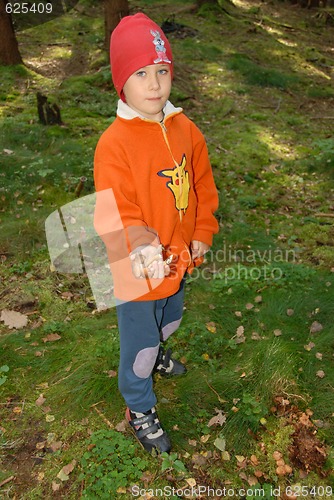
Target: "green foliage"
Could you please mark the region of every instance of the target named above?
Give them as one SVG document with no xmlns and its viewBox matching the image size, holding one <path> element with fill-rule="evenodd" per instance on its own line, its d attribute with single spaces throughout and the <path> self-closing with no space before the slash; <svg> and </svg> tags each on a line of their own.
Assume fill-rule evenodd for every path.
<svg viewBox="0 0 334 500">
<path fill-rule="evenodd" d="M 7 365 L 4 365 L 0 366 L 0 386 L 4 384 L 6 382 L 7 378 L 7 376 L 1 374 L 7 373 L 9 371 L 9 367 Z"/>
<path fill-rule="evenodd" d="M 303 162 L 308 167 L 310 171 L 319 171 L 324 172 L 334 177 L 334 140 L 331 136 L 327 138 L 321 139 L 313 142 L 311 146 L 311 152 Z"/>
<path fill-rule="evenodd" d="M 264 87 L 276 87 L 282 89 L 286 89 L 298 82 L 298 77 L 286 74 L 273 68 L 265 68 L 253 62 L 247 55 L 235 53 L 235 54 L 230 55 L 227 64 L 227 68 L 234 71 L 238 71 L 245 79 L 248 84 L 252 85 L 256 85 Z"/>
<path fill-rule="evenodd" d="M 138 455 L 137 448 L 133 441 L 129 440 L 120 433 L 113 430 L 101 430 L 92 434 L 86 445 L 90 448 L 83 455 L 81 459 L 82 472 L 78 479 L 84 481 L 84 489 L 81 497 L 88 500 L 101 498 L 104 499 L 116 498 L 118 489 L 127 487 L 140 479 L 144 471 L 149 465 L 147 460 Z"/>
<path fill-rule="evenodd" d="M 162 472 L 167 471 L 174 471 L 179 474 L 179 473 L 183 474 L 187 472 L 187 470 L 184 464 L 181 460 L 178 459 L 178 457 L 177 453 L 171 453 L 169 454 L 165 452 L 164 451 L 161 455 L 162 460 L 161 469 Z"/>
<path fill-rule="evenodd" d="M 266 405 L 260 399 L 249 393 L 244 393 L 242 397 L 241 403 L 239 409 L 240 413 L 245 419 L 249 424 L 250 428 L 256 430 L 259 426 L 261 422 L 268 413 L 268 409 Z"/>
</svg>

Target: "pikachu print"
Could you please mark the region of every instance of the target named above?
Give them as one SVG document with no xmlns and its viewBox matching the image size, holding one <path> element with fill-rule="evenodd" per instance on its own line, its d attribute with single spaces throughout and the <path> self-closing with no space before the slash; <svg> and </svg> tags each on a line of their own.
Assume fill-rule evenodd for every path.
<svg viewBox="0 0 334 500">
<path fill-rule="evenodd" d="M 190 185 L 189 178 L 189 173 L 185 170 L 186 166 L 186 157 L 184 154 L 180 165 L 176 166 L 172 169 L 162 170 L 158 172 L 158 176 L 170 178 L 170 181 L 167 182 L 166 186 L 170 189 L 174 196 L 176 209 L 180 212 L 182 211 L 185 215 L 188 206 L 189 198 Z"/>
</svg>

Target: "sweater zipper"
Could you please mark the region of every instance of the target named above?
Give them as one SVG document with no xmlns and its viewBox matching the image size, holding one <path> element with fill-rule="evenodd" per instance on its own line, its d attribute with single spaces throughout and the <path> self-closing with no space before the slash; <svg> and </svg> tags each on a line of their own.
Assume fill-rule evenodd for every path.
<svg viewBox="0 0 334 500">
<path fill-rule="evenodd" d="M 162 130 L 164 140 L 175 166 L 177 168 L 180 185 L 179 198 L 180 199 L 182 195 L 183 191 L 183 179 L 182 174 L 179 163 L 176 161 L 173 155 L 169 142 L 167 135 L 167 129 L 164 122 L 159 122 Z M 179 210 L 179 214 L 180 222 L 182 222 L 183 217 L 182 210 Z"/>
</svg>

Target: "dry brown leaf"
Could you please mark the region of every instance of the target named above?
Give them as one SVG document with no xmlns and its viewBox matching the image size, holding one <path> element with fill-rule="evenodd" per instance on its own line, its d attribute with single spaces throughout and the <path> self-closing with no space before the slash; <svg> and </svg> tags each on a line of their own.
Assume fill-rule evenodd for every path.
<svg viewBox="0 0 334 500">
<path fill-rule="evenodd" d="M 239 337 L 242 337 L 244 334 L 244 330 L 245 332 L 244 325 L 243 327 L 242 325 L 238 327 L 236 331 L 236 335 Z"/>
<path fill-rule="evenodd" d="M 261 339 L 260 335 L 256 332 L 252 332 L 251 337 L 252 340 L 261 340 Z"/>
<path fill-rule="evenodd" d="M 323 328 L 322 324 L 316 321 L 314 321 L 311 326 L 310 329 L 310 333 L 312 334 L 317 333 L 323 330 Z"/>
<path fill-rule="evenodd" d="M 0 321 L 3 321 L 5 325 L 9 327 L 11 329 L 16 328 L 14 329 L 19 329 L 24 327 L 27 325 L 28 321 L 28 316 L 19 312 L 10 310 L 4 309 L 1 314 Z"/>
<path fill-rule="evenodd" d="M 59 490 L 61 485 L 62 484 L 55 481 L 53 481 L 52 484 L 52 490 L 55 492 Z"/>
<path fill-rule="evenodd" d="M 259 461 L 258 463 L 258 459 L 255 455 L 251 455 L 250 459 L 252 464 L 256 466 L 257 464 L 258 466 Z"/>
<path fill-rule="evenodd" d="M 322 360 L 323 356 L 323 354 L 319 352 L 317 352 L 315 356 L 318 360 Z"/>
<path fill-rule="evenodd" d="M 55 441 L 53 442 L 52 442 L 49 446 L 52 451 L 55 452 L 61 449 L 63 443 L 61 442 L 63 441 Z"/>
<path fill-rule="evenodd" d="M 316 372 L 316 376 L 322 379 L 323 378 L 325 377 L 325 372 L 323 370 L 319 370 Z"/>
<path fill-rule="evenodd" d="M 73 470 L 77 463 L 75 459 L 68 464 L 62 468 L 62 471 L 67 475 L 69 475 Z"/>
<path fill-rule="evenodd" d="M 37 406 L 41 406 L 45 403 L 46 399 L 43 394 L 40 394 L 38 398 L 35 403 Z"/>
<path fill-rule="evenodd" d="M 216 409 L 217 415 L 211 418 L 207 425 L 209 427 L 213 426 L 214 425 L 218 425 L 223 426 L 226 421 L 226 417 L 221 410 Z"/>
<path fill-rule="evenodd" d="M 107 373 L 109 378 L 113 378 L 117 376 L 117 371 L 113 370 L 109 370 Z"/>
<path fill-rule="evenodd" d="M 124 419 L 115 426 L 115 430 L 119 432 L 126 432 L 126 431 L 128 427 L 128 423 L 126 419 Z"/>
<path fill-rule="evenodd" d="M 279 329 L 275 329 L 274 332 L 273 332 L 276 337 L 280 336 L 282 335 L 282 331 Z"/>
<path fill-rule="evenodd" d="M 242 312 L 240 311 L 235 311 L 235 316 L 238 317 L 242 317 Z"/>
<path fill-rule="evenodd" d="M 257 296 L 256 296 L 254 300 L 256 304 L 257 303 L 261 303 L 262 301 L 262 297 L 263 296 L 259 295 Z"/>
<path fill-rule="evenodd" d="M 288 316 L 292 316 L 294 314 L 294 310 L 289 308 L 290 309 L 287 309 L 286 313 Z"/>
<path fill-rule="evenodd" d="M 250 310 L 254 308 L 254 304 L 250 303 L 247 303 L 245 307 L 247 309 L 245 310 Z"/>
<path fill-rule="evenodd" d="M 207 330 L 211 332 L 212 333 L 216 333 L 216 326 L 214 322 L 207 322 L 206 325 Z"/>
<path fill-rule="evenodd" d="M 308 343 L 310 344 L 304 345 L 304 349 L 308 351 L 309 351 L 315 347 L 315 344 L 312 342 Z"/>
<path fill-rule="evenodd" d="M 50 333 L 52 334 L 48 334 L 46 337 L 42 338 L 42 339 L 44 343 L 49 342 L 51 342 L 56 341 L 61 339 L 61 336 L 59 334 L 55 333 Z"/>
<path fill-rule="evenodd" d="M 198 441 L 189 439 L 188 442 L 189 445 L 195 447 L 197 446 L 197 442 Z"/>
</svg>

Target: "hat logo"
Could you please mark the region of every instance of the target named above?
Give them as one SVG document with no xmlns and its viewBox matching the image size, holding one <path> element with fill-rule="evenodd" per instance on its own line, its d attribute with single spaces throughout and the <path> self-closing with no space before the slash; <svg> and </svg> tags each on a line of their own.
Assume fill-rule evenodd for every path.
<svg viewBox="0 0 334 500">
<path fill-rule="evenodd" d="M 159 31 L 150 30 L 151 33 L 154 38 L 153 43 L 155 45 L 155 49 L 158 57 L 154 60 L 154 63 L 158 63 L 162 62 L 171 63 L 166 54 L 166 49 L 164 45 L 165 43 L 162 39 Z"/>
</svg>

